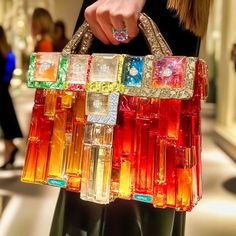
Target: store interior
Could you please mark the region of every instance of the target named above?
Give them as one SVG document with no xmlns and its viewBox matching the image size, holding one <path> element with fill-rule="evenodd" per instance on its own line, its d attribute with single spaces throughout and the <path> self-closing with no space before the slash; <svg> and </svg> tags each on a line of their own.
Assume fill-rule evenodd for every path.
<svg viewBox="0 0 236 236">
<path fill-rule="evenodd" d="M 236 95 L 236 77 L 235 62 L 231 55 L 236 39 L 236 33 L 235 29 L 236 21 L 235 14 L 236 0 L 214 0 L 210 14 L 207 33 L 202 40 L 200 55 L 208 64 L 209 81 L 208 100 L 202 103 L 202 131 L 203 137 L 202 158 L 203 198 L 193 210 L 187 214 L 185 236 L 236 236 L 235 220 L 236 216 Z M 35 1 L 29 0 L 0 0 L 0 23 L 6 31 L 8 39 L 17 58 L 17 64 L 11 84 L 11 93 L 17 114 L 24 136 L 27 137 L 31 118 L 35 90 L 26 86 L 29 56 L 33 49 L 34 42 L 30 32 L 30 25 L 32 12 L 37 7 L 46 8 L 51 14 L 54 20 L 62 20 L 66 26 L 66 34 L 69 39 L 72 35 L 80 9 L 82 0 L 39 0 Z M 15 140 L 19 150 L 16 163 L 13 169 L 6 171 L 0 171 L 0 236 L 40 236 L 49 235 L 50 228 L 59 192 L 59 188 L 42 185 L 25 184 L 20 181 L 26 148 L 26 138 Z M 3 156 L 3 141 L 0 139 L 0 164 Z"/>
</svg>

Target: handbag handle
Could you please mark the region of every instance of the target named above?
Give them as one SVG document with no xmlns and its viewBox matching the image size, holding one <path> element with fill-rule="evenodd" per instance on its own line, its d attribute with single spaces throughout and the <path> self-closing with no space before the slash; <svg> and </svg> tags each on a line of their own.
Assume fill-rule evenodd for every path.
<svg viewBox="0 0 236 236">
<path fill-rule="evenodd" d="M 152 19 L 145 14 L 141 12 L 139 19 L 138 25 L 145 38 L 150 50 L 152 54 L 153 55 L 159 57 L 165 56 L 172 55 L 172 52 L 164 38 L 161 33 L 158 27 Z M 66 56 L 73 53 L 76 53 L 76 49 L 80 46 L 79 53 L 84 54 L 88 52 L 90 47 L 92 43 L 93 35 L 88 23 L 85 20 L 84 22 L 79 28 L 73 36 L 72 38 L 67 44 L 62 51 L 62 54 Z"/>
</svg>

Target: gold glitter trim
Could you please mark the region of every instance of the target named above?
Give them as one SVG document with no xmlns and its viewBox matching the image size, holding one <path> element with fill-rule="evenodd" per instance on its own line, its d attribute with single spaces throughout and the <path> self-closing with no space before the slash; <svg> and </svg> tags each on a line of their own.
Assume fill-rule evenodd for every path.
<svg viewBox="0 0 236 236">
<path fill-rule="evenodd" d="M 159 29 L 152 19 L 147 16 L 146 14 L 142 13 L 141 13 L 139 18 L 140 24 L 139 22 L 139 26 L 147 41 L 151 52 L 152 52 L 152 55 L 154 55 L 158 57 L 172 55 L 172 52 L 164 38 L 161 33 Z"/>
<path fill-rule="evenodd" d="M 203 59 L 199 59 L 198 74 L 198 76 L 197 74 L 199 80 L 200 80 L 201 85 L 199 83 L 198 86 L 201 86 L 201 98 L 202 100 L 206 101 L 208 96 L 208 89 L 209 91 L 208 84 L 208 68 L 206 63 Z"/>
<path fill-rule="evenodd" d="M 77 48 L 79 44 L 83 38 L 86 32 L 88 32 L 89 26 L 87 22 L 85 20 L 84 23 L 81 25 L 72 38 L 67 44 L 62 51 L 62 55 L 64 56 L 68 55 L 72 53 L 75 53 Z M 88 43 L 90 42 L 86 41 L 84 41 Z M 86 46 L 87 49 L 87 45 L 83 45 Z"/>
<path fill-rule="evenodd" d="M 90 28 L 89 27 L 86 33 L 85 33 L 83 38 L 82 39 L 81 48 L 80 46 L 79 52 L 80 54 L 84 54 L 88 53 L 88 52 L 93 40 L 93 36 L 92 32 Z"/>
<path fill-rule="evenodd" d="M 195 65 L 198 59 L 193 57 L 190 57 L 186 58 L 187 63 L 186 68 L 186 72 L 185 77 L 184 84 L 182 88 L 152 88 L 151 82 L 152 84 L 153 68 L 153 61 L 155 60 L 155 56 L 149 55 L 145 57 L 145 58 L 143 77 L 141 88 L 137 87 L 133 87 L 125 86 L 125 88 L 124 95 L 137 96 L 165 99 L 188 99 L 192 98 L 194 90 Z"/>
<path fill-rule="evenodd" d="M 117 83 L 110 82 L 106 82 L 94 81 L 95 82 L 90 82 L 90 83 L 86 85 L 86 91 L 93 92 L 112 93 L 110 92 L 121 92 L 121 94 L 124 90 L 124 85 Z"/>
<path fill-rule="evenodd" d="M 143 13 L 141 13 L 139 19 L 139 27 L 143 33 L 147 41 L 147 43 L 149 47 L 152 54 L 159 57 L 161 56 L 168 55 L 172 55 L 171 49 L 169 47 L 167 43 L 161 34 L 160 30 L 157 26 L 153 21 L 153 20 Z M 79 52 L 82 54 L 86 54 L 88 51 L 91 45 L 93 37 L 92 33 L 89 27 L 89 25 L 85 20 L 84 22 L 79 28 L 67 45 L 65 47 L 62 52 L 63 55 L 66 55 L 77 52 L 76 51 L 77 48 L 81 43 Z"/>
</svg>

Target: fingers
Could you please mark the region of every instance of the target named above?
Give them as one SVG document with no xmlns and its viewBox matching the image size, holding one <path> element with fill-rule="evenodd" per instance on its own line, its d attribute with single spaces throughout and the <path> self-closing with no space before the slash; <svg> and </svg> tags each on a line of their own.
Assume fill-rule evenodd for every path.
<svg viewBox="0 0 236 236">
<path fill-rule="evenodd" d="M 131 40 L 138 35 L 139 30 L 138 29 L 138 23 L 137 25 L 138 19 L 138 14 L 130 14 L 117 15 L 113 13 L 111 13 L 110 16 L 110 20 L 112 25 L 115 29 L 120 30 L 127 28 L 128 39 L 124 41 L 121 42 L 123 43 L 127 43 Z"/>
<path fill-rule="evenodd" d="M 97 9 L 96 14 L 96 18 L 98 23 L 101 27 L 103 31 L 106 35 L 106 36 L 110 42 L 111 43 L 114 45 L 117 45 L 121 42 L 119 42 L 113 37 L 112 30 L 113 25 L 111 21 L 110 14 L 109 10 L 108 10 L 105 8 L 100 7 L 100 8 Z M 123 27 L 121 26 L 120 26 L 121 28 Z"/>
<path fill-rule="evenodd" d="M 117 15 L 114 13 L 110 13 L 110 21 L 112 25 L 115 29 L 121 30 L 125 28 L 126 26 L 124 21 L 123 20 L 123 16 L 121 15 Z"/>
<path fill-rule="evenodd" d="M 137 0 L 129 0 L 131 1 L 123 0 L 100 0 L 89 6 L 85 11 L 85 17 L 90 26 L 93 33 L 96 37 L 104 43 L 107 44 L 111 43 L 117 46 L 120 42 L 115 39 L 113 35 L 112 28 L 119 30 L 123 30 L 126 26 L 128 30 L 128 39 L 123 42 L 128 43 L 132 39 L 137 36 L 138 32 L 139 32 L 137 24 L 139 15 L 143 5 L 137 6 Z M 145 2 L 144 0 L 140 1 L 138 2 Z"/>
<path fill-rule="evenodd" d="M 85 14 L 85 18 L 87 21 L 95 37 L 96 37 L 105 44 L 110 44 L 110 42 L 106 34 L 103 30 L 99 24 L 96 19 L 96 3 L 92 5 L 87 8 L 86 7 Z"/>
<path fill-rule="evenodd" d="M 137 14 L 130 14 L 125 16 L 124 17 L 124 22 L 126 26 L 128 29 L 128 35 L 130 39 L 131 39 L 137 36 L 139 31 L 137 21 L 138 23 L 138 19 L 139 15 Z"/>
</svg>

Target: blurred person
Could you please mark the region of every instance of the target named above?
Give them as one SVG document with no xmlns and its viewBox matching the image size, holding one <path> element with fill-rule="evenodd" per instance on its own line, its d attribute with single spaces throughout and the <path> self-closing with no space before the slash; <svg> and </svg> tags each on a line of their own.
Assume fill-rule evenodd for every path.
<svg viewBox="0 0 236 236">
<path fill-rule="evenodd" d="M 34 50 L 36 52 L 52 52 L 53 50 L 53 42 L 54 28 L 54 24 L 52 18 L 50 14 L 46 9 L 42 8 L 36 8 L 33 13 L 32 18 L 31 29 L 32 35 L 36 40 L 36 42 Z"/>
<path fill-rule="evenodd" d="M 58 21 L 55 22 L 54 27 L 54 43 L 53 48 L 54 46 L 54 52 L 61 52 L 62 50 L 68 42 L 69 41 L 67 37 L 66 38 L 65 30 L 66 32 L 65 27 L 65 25 L 63 21 L 58 20 Z"/>
<path fill-rule="evenodd" d="M 85 17 L 95 37 L 93 43 L 90 49 L 90 53 L 114 53 L 134 55 L 149 55 L 150 51 L 141 33 L 139 33 L 138 24 L 139 13 L 144 12 L 154 20 L 171 49 L 174 55 L 189 56 L 198 56 L 201 38 L 206 30 L 207 26 L 210 3 L 210 0 L 128 0 L 87 0 L 83 2 L 80 14 L 77 21 L 76 28 L 80 27 Z M 113 203 L 102 205 L 86 201 L 80 199 L 79 193 L 71 192 L 61 189 L 56 208 L 51 229 L 50 236 L 83 236 L 81 235 L 93 236 L 180 236 L 184 235 L 185 225 L 185 212 L 176 212 L 175 209 L 167 208 L 166 209 L 154 208 L 152 204 L 131 200 L 116 199 Z M 128 35 L 122 43 L 113 35 L 114 29 L 120 31 Z"/>
<path fill-rule="evenodd" d="M 4 137 L 4 143 L 5 147 L 4 156 L 4 164 L 0 168 L 1 169 L 5 169 L 9 166 L 12 166 L 14 163 L 16 154 L 18 150 L 17 146 L 15 145 L 13 141 L 15 138 L 19 138 L 23 137 L 16 115 L 12 100 L 9 92 L 10 80 L 11 82 L 13 72 L 15 68 L 15 56 L 11 49 L 10 45 L 8 44 L 4 30 L 2 26 L 0 26 L 0 125 L 2 129 Z"/>
</svg>

